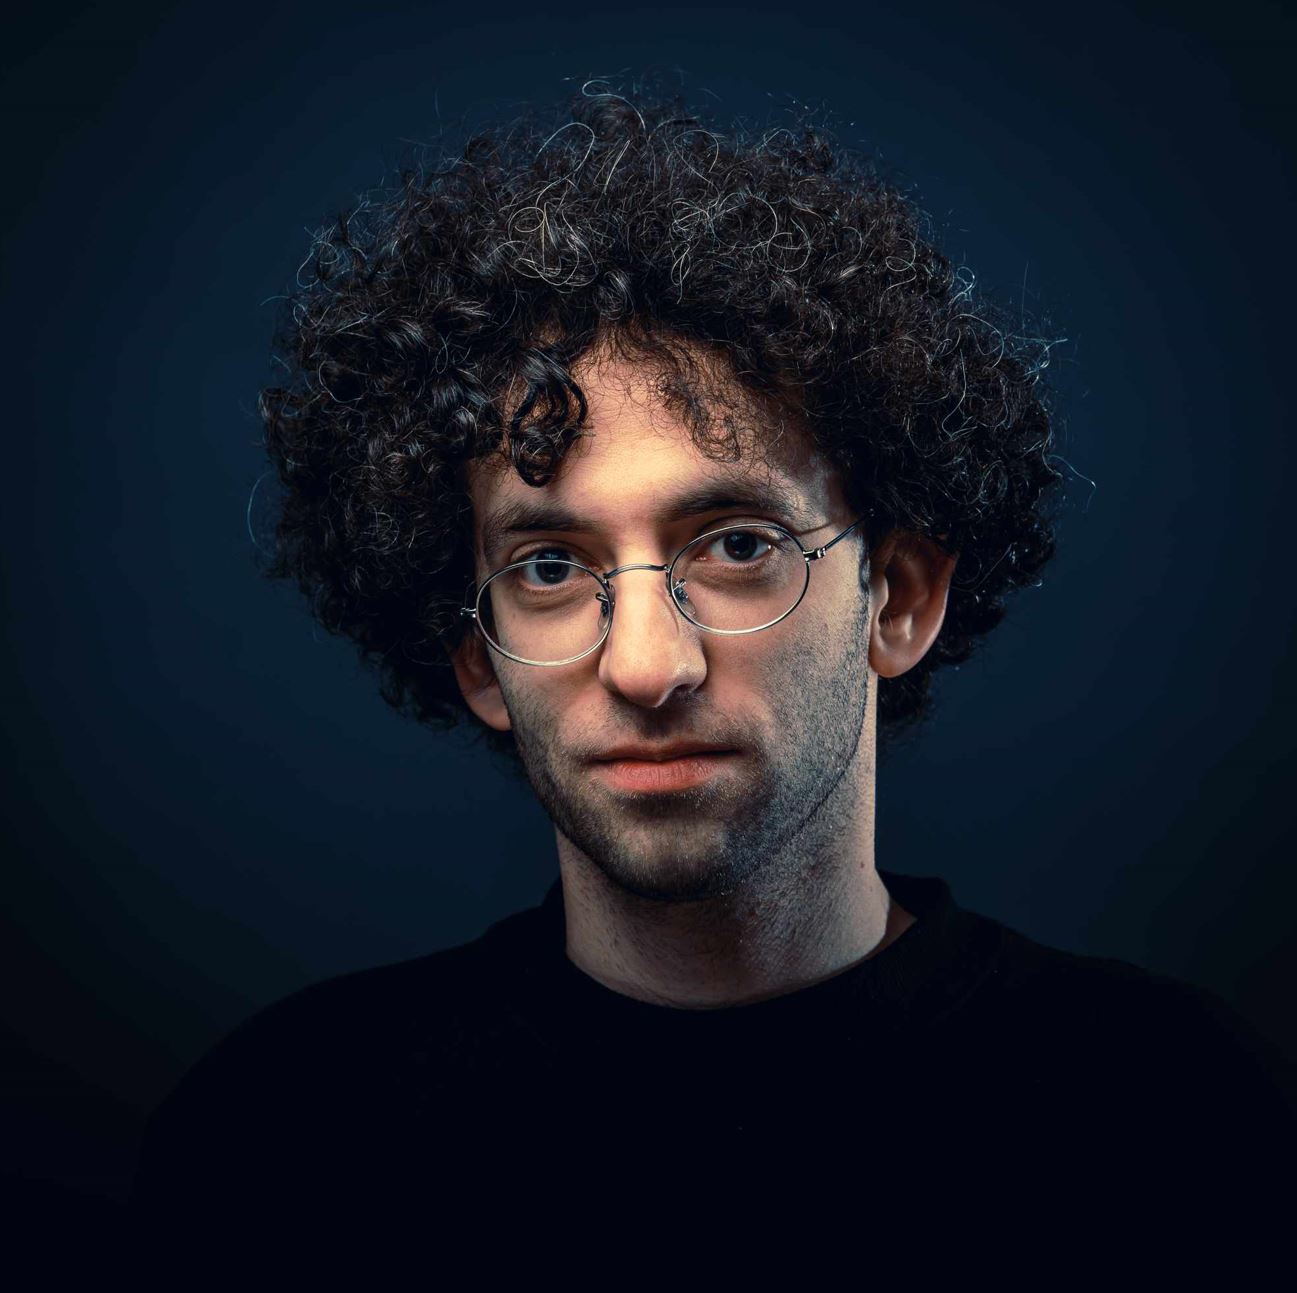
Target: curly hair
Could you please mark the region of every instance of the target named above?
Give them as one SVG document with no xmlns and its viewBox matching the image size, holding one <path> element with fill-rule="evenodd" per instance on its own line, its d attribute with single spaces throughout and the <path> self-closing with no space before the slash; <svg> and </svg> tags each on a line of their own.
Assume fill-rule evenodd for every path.
<svg viewBox="0 0 1297 1293">
<path fill-rule="evenodd" d="M 1052 463 L 1054 413 L 1041 377 L 1050 344 L 1014 333 L 1003 308 L 973 299 L 974 277 L 935 248 L 927 218 L 901 189 L 802 110 L 791 128 L 715 127 L 675 97 L 635 87 L 625 96 L 589 82 L 555 118 L 537 110 L 471 134 L 458 157 L 435 167 L 415 163 L 318 232 L 281 321 L 275 348 L 293 378 L 260 393 L 266 447 L 281 484 L 269 577 L 295 580 L 324 628 L 350 638 L 378 675 L 383 698 L 399 711 L 443 731 L 471 715 L 448 664 L 467 627 L 459 610 L 475 570 L 466 463 L 490 458 L 535 487 L 551 482 L 586 417 L 586 400 L 572 370 L 602 340 L 660 364 L 662 394 L 683 411 L 695 444 L 708 458 L 739 461 L 739 425 L 716 394 L 698 396 L 697 348 L 726 357 L 729 384 L 747 399 L 794 410 L 842 477 L 848 502 L 860 513 L 872 506 L 877 536 L 898 529 L 927 535 L 959 559 L 940 636 L 906 674 L 879 680 L 879 748 L 925 717 L 935 670 L 967 660 L 977 641 L 1003 619 L 1007 593 L 1033 583 L 1055 550 L 1054 519 L 1047 507 L 1062 478 Z M 477 723 L 483 741 L 519 770 L 513 736 Z"/>
</svg>

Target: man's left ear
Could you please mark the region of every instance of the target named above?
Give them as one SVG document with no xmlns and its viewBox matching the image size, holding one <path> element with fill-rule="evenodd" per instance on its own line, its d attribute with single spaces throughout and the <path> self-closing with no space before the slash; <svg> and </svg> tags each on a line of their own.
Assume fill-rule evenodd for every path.
<svg viewBox="0 0 1297 1293">
<path fill-rule="evenodd" d="M 869 655 L 869 664 L 880 677 L 895 677 L 911 669 L 931 648 L 944 620 L 949 589 L 958 555 L 946 553 L 934 539 L 912 532 L 897 530 L 888 535 L 871 554 L 870 584 L 873 603 Z"/>
</svg>

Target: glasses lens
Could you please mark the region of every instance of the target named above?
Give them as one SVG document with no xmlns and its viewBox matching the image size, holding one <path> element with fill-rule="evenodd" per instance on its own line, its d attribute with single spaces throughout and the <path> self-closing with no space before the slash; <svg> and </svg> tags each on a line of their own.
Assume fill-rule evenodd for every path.
<svg viewBox="0 0 1297 1293">
<path fill-rule="evenodd" d="M 729 632 L 750 631 L 770 625 L 790 611 L 803 595 L 809 578 L 809 568 L 797 543 L 782 530 L 759 526 L 741 526 L 700 537 L 686 549 L 674 566 L 672 591 L 687 616 L 704 627 Z"/>
<path fill-rule="evenodd" d="M 745 632 L 767 627 L 787 614 L 800 601 L 809 580 L 809 568 L 797 543 L 782 530 L 757 525 L 731 527 L 696 539 L 681 554 L 674 567 L 672 591 L 683 614 L 702 627 L 727 632 Z M 597 577 L 571 561 L 539 558 L 518 563 L 493 575 L 483 587 L 479 610 L 481 629 L 500 650 L 527 662 L 541 664 L 564 663 L 586 654 L 602 639 L 609 611 L 607 595 Z"/>
<path fill-rule="evenodd" d="M 533 663 L 559 663 L 578 657 L 596 645 L 602 636 L 607 613 L 607 597 L 600 582 L 588 571 L 574 563 L 555 559 L 534 559 L 508 567 L 492 576 L 483 587 L 478 614 L 483 632 L 499 648 L 511 655 Z"/>
</svg>

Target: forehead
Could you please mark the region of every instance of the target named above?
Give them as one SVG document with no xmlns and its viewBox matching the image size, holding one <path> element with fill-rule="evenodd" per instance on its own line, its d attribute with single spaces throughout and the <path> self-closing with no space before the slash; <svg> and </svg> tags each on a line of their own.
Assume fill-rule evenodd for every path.
<svg viewBox="0 0 1297 1293">
<path fill-rule="evenodd" d="M 732 436 L 740 456 L 709 457 L 695 444 L 688 421 L 662 396 L 659 370 L 633 360 L 602 358 L 576 366 L 572 373 L 586 397 L 588 414 L 580 436 L 570 445 L 554 478 L 544 487 L 529 486 L 516 475 L 505 452 L 468 464 L 466 482 L 472 503 L 476 545 L 488 557 L 511 535 L 529 529 L 586 529 L 611 535 L 623 524 L 664 523 L 678 516 L 734 506 L 781 513 L 794 522 L 823 519 L 824 509 L 841 497 L 835 470 L 816 450 L 810 432 L 792 413 L 774 404 L 726 392 L 716 420 L 723 422 L 717 443 Z"/>
</svg>

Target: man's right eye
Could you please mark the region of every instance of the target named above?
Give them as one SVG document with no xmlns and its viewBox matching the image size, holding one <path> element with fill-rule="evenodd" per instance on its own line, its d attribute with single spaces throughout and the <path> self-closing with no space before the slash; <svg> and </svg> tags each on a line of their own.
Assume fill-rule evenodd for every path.
<svg viewBox="0 0 1297 1293">
<path fill-rule="evenodd" d="M 540 558 L 551 560 L 579 560 L 568 549 L 555 545 L 547 545 L 547 546 L 526 550 L 511 559 L 511 563 L 515 562 Z"/>
</svg>

